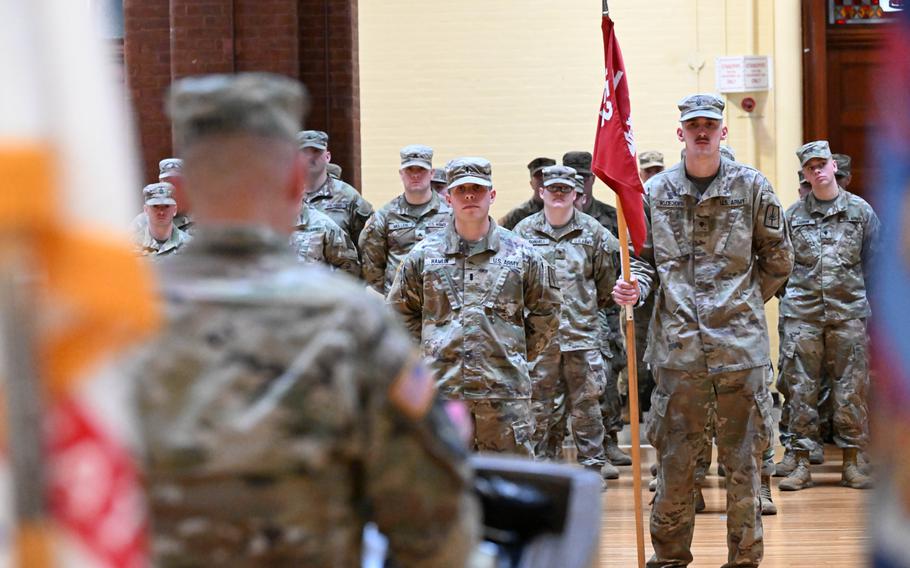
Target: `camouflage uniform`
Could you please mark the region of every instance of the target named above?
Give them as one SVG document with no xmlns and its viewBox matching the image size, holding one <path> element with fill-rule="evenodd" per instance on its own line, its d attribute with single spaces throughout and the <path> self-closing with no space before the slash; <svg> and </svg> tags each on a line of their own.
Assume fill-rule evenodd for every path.
<svg viewBox="0 0 910 568">
<path fill-rule="evenodd" d="M 656 377 L 647 431 L 648 437 L 657 452 L 660 465 L 650 524 L 654 554 L 648 566 L 687 566 L 692 560 L 690 548 L 694 526 L 695 468 L 711 404 L 717 404 L 717 437 L 720 459 L 727 470 L 728 565 L 758 566 L 764 553 L 759 497 L 761 457 L 768 443 L 764 412 L 768 407 L 765 377 L 769 351 L 764 305 L 788 276 L 793 263 L 792 250 L 778 200 L 769 182 L 755 169 L 721 158 L 717 175 L 700 196 L 681 163 L 649 179 L 645 210 L 651 229 L 641 255 L 651 266 L 646 270 L 633 269 L 645 297 L 657 278 L 660 282 L 645 357 Z M 722 120 L 723 101 L 711 95 L 695 95 L 681 101 L 682 121 L 699 116 Z"/>
<path fill-rule="evenodd" d="M 368 298 L 360 286 L 317 266 L 302 266 L 287 247 L 287 237 L 269 227 L 252 224 L 201 228 L 186 253 L 161 264 L 161 282 L 168 310 L 165 332 L 151 344 L 137 369 L 136 401 L 143 444 L 155 566 L 357 566 L 365 522 L 374 521 L 389 538 L 392 555 L 404 566 L 463 566 L 478 532 L 476 503 L 469 489 L 469 472 L 464 451 L 406 334 L 382 305 Z M 295 135 L 304 104 L 300 84 L 274 74 L 239 74 L 188 78 L 175 83 L 168 105 L 179 146 L 205 165 L 206 155 L 191 150 L 217 147 L 225 137 L 258 153 L 281 147 L 291 170 Z M 248 190 L 268 199 L 282 191 L 278 183 Z M 249 161 L 265 162 L 262 155 L 250 154 Z M 275 144 L 260 145 L 262 137 Z"/>
<path fill-rule="evenodd" d="M 299 260 L 305 263 L 323 263 L 335 269 L 344 271 L 358 279 L 361 274 L 361 267 L 356 248 L 345 233 L 326 215 L 304 204 L 298 217 L 296 227 L 290 238 L 290 246 L 295 252 Z"/>
<path fill-rule="evenodd" d="M 451 208 L 433 191 L 430 201 L 424 204 L 410 205 L 403 196 L 398 196 L 372 216 L 361 233 L 359 245 L 363 259 L 363 275 L 365 280 L 380 293 L 384 295 L 388 293 L 399 265 L 414 245 L 428 235 L 445 229 L 451 218 Z"/>
<path fill-rule="evenodd" d="M 452 218 L 451 207 L 432 190 L 428 202 L 415 205 L 407 202 L 405 195 L 398 196 L 371 216 L 360 236 L 359 247 L 363 261 L 363 275 L 368 284 L 384 296 L 388 293 L 399 265 L 414 245 L 428 235 L 444 230 Z M 412 145 L 401 149 L 402 168 L 417 166 L 431 169 L 432 149 L 419 145 Z"/>
<path fill-rule="evenodd" d="M 154 526 L 153 549 L 159 566 L 200 566 L 223 562 L 238 566 L 290 565 L 327 567 L 359 565 L 362 527 L 372 519 L 391 540 L 391 552 L 402 565 L 447 565 L 464 553 L 477 529 L 469 486 L 465 452 L 438 402 L 418 415 L 388 396 L 411 381 L 430 381 L 414 363 L 410 339 L 381 307 L 364 296 L 362 289 L 317 267 L 299 266 L 279 235 L 264 230 L 236 229 L 207 233 L 201 229 L 193 245 L 163 268 L 164 294 L 170 305 L 168 325 L 141 368 L 138 398 L 146 456 L 149 502 Z"/>
<path fill-rule="evenodd" d="M 623 427 L 618 382 L 619 375 L 626 367 L 626 349 L 620 317 L 622 312 L 621 307 L 614 304 L 601 310 L 600 315 L 602 334 L 601 351 L 605 365 L 606 384 L 601 402 L 605 431 L 607 435 L 618 433 Z M 585 213 L 594 218 L 616 238 L 618 234 L 617 208 L 593 198 Z M 643 392 L 641 383 L 639 383 L 639 392 Z"/>
<path fill-rule="evenodd" d="M 524 219 L 543 210 L 543 203 L 539 197 L 535 196 L 511 210 L 497 222 L 499 225 L 509 230 L 513 230 L 518 223 Z"/>
<path fill-rule="evenodd" d="M 871 310 L 866 296 L 865 271 L 869 264 L 880 226 L 878 218 L 868 203 L 840 187 L 837 198 L 831 203 L 822 203 L 811 193 L 788 209 L 786 219 L 791 232 L 795 255 L 795 266 L 780 302 L 781 340 L 779 385 L 787 397 L 788 421 L 782 441 L 790 450 L 812 450 L 818 438 L 818 399 L 822 375 L 830 376 L 833 392 L 835 441 L 840 448 L 865 448 L 868 441 L 868 416 L 867 399 L 869 386 L 866 323 Z"/>
<path fill-rule="evenodd" d="M 158 241 L 150 234 L 147 215 L 143 212 L 141 216 L 145 223 L 140 228 L 134 227 L 133 239 L 136 251 L 140 256 L 158 257 L 171 255 L 177 253 L 180 248 L 191 240 L 191 236 L 177 227 L 172 221 L 172 229 L 169 238 L 163 242 Z M 165 182 L 146 185 L 143 191 L 144 201 L 147 206 L 164 205 L 175 206 L 176 202 L 173 197 L 174 188 L 171 184 Z"/>
<path fill-rule="evenodd" d="M 544 440 L 551 427 L 557 429 L 562 421 L 554 420 L 551 404 L 559 391 L 566 392 L 569 413 L 572 417 L 572 432 L 578 451 L 578 461 L 584 465 L 604 466 L 604 425 L 599 402 L 606 384 L 600 341 L 601 322 L 598 316 L 601 308 L 612 303 L 611 291 L 618 277 L 618 241 L 593 218 L 578 211 L 567 225 L 554 230 L 547 221 L 543 211 L 521 221 L 514 231 L 532 244 L 555 269 L 563 298 L 558 339 L 552 345 L 552 351 L 536 361 L 532 370 L 534 385 L 533 399 L 538 426 L 536 443 Z M 545 457 L 556 459 L 552 448 L 542 447 Z M 564 431 L 557 431 L 554 440 L 564 439 Z"/>
<path fill-rule="evenodd" d="M 507 229 L 512 230 L 522 220 L 536 213 L 540 212 L 543 208 L 543 202 L 536 191 L 529 200 L 514 208 L 498 221 L 499 225 Z M 530 161 L 527 166 L 533 182 L 535 176 L 539 176 L 543 168 L 556 165 L 556 161 L 551 158 L 543 157 L 539 157 Z"/>
<path fill-rule="evenodd" d="M 417 243 L 401 264 L 386 301 L 400 313 L 416 341 L 421 345 L 424 357 L 445 397 L 469 401 L 475 424 L 475 450 L 510 451 L 533 456 L 531 437 L 534 429 L 530 405 L 531 387 L 528 366 L 552 340 L 558 329 L 561 297 L 553 270 L 526 241 L 499 227 L 490 219 L 489 233 L 480 242 L 468 243 L 460 238 L 451 222 L 443 232 L 431 235 Z"/>
<path fill-rule="evenodd" d="M 358 242 L 359 236 L 367 220 L 373 212 L 372 207 L 351 185 L 327 175 L 326 181 L 320 188 L 304 195 L 304 203 L 325 214 L 341 228 L 355 244 Z"/>
</svg>

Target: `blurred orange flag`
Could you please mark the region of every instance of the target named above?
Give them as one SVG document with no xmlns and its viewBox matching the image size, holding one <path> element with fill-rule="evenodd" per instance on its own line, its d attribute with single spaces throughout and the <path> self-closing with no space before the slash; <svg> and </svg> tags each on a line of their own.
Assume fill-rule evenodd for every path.
<svg viewBox="0 0 910 568">
<path fill-rule="evenodd" d="M 99 371 L 118 351 L 150 334 L 157 326 L 159 316 L 153 293 L 153 280 L 147 266 L 132 252 L 125 225 L 135 212 L 138 183 L 124 106 L 125 96 L 117 88 L 100 35 L 90 18 L 88 3 L 30 0 L 26 2 L 0 2 L 0 75 L 9 78 L 0 92 L 0 256 L 3 270 L 19 269 L 18 282 L 25 287 L 35 369 L 40 379 L 45 443 L 44 469 L 35 476 L 45 479 L 54 564 L 86 566 L 138 566 L 146 564 L 144 507 L 137 469 L 128 450 L 129 423 L 126 380 L 114 371 Z M 12 483 L 11 491 L 0 492 L 0 549 L 4 546 L 1 535 L 17 533 L 15 514 L 1 496 L 17 492 L 16 484 L 29 482 L 0 472 L 0 485 Z M 23 564 L 22 550 L 7 552 L 14 564 Z M 10 386 L 18 377 L 3 377 L 4 389 Z M 5 455 L 17 440 L 3 440 Z M 7 456 L 0 454 L 0 470 L 8 464 Z M 13 413 L 5 408 L 2 423 Z"/>
</svg>

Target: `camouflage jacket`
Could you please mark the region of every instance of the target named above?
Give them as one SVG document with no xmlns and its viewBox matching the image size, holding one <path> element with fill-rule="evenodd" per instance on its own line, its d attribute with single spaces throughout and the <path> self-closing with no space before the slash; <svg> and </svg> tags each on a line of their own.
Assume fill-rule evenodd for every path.
<svg viewBox="0 0 910 568">
<path fill-rule="evenodd" d="M 315 209 L 304 204 L 298 217 L 297 224 L 290 238 L 290 246 L 296 253 L 298 258 L 305 263 L 323 263 L 335 269 L 342 270 L 350 274 L 356 278 L 360 278 L 361 268 L 356 248 L 345 233 L 326 215 Z"/>
<path fill-rule="evenodd" d="M 795 264 L 791 275 L 783 290 L 780 308 L 780 316 L 815 321 L 834 321 L 868 317 L 871 312 L 866 293 L 865 273 L 873 257 L 880 226 L 879 219 L 869 204 L 861 198 L 841 188 L 837 197 L 830 205 L 820 203 L 812 193 L 791 206 L 785 214 L 794 248 Z"/>
<path fill-rule="evenodd" d="M 511 210 L 498 221 L 499 226 L 512 230 L 521 221 L 529 216 L 541 211 L 543 208 L 543 203 L 541 199 L 535 196 Z"/>
<path fill-rule="evenodd" d="M 137 253 L 142 256 L 157 257 L 171 255 L 176 253 L 193 238 L 187 233 L 174 226 L 170 236 L 168 240 L 162 243 L 152 237 L 147 224 L 138 235 L 134 236 L 136 240 L 134 241 Z"/>
<path fill-rule="evenodd" d="M 753 168 L 722 158 L 717 176 L 699 199 L 695 186 L 687 179 L 682 162 L 648 180 L 649 196 L 645 200 L 645 212 L 651 227 L 641 255 L 649 264 L 646 271 L 633 267 L 645 297 L 658 279 L 659 283 L 645 359 L 654 366 L 690 371 L 727 372 L 766 365 L 769 358 L 769 343 L 764 304 L 787 279 L 793 264 L 793 251 L 779 201 L 767 179 Z"/>
<path fill-rule="evenodd" d="M 618 236 L 618 228 L 617 211 L 615 207 L 600 201 L 592 198 L 592 202 L 585 213 L 594 218 L 603 226 L 609 230 L 614 236 Z"/>
<path fill-rule="evenodd" d="M 546 220 L 545 215 L 543 210 L 521 221 L 515 228 L 515 233 L 527 240 L 554 269 L 563 299 L 560 315 L 559 344 L 561 352 L 588 349 L 600 349 L 602 328 L 598 315 L 601 308 L 613 303 L 611 293 L 619 272 L 619 252 L 617 239 L 593 218 L 579 211 L 575 213 L 568 224 L 556 230 Z"/>
<path fill-rule="evenodd" d="M 477 528 L 465 451 L 433 390 L 432 379 L 418 363 L 412 342 L 387 309 L 354 283 L 317 265 L 301 265 L 288 249 L 286 239 L 267 229 L 254 228 L 200 229 L 186 252 L 160 265 L 167 316 L 166 328 L 136 363 L 136 401 L 144 450 L 155 566 L 201 566 L 222 562 L 237 566 L 359 566 L 363 525 L 371 519 L 389 539 L 391 552 L 403 565 L 461 566 Z"/>
<path fill-rule="evenodd" d="M 360 235 L 359 246 L 362 258 L 364 279 L 379 293 L 386 295 L 390 288 L 399 264 L 416 243 L 429 234 L 444 230 L 452 217 L 451 207 L 433 191 L 430 201 L 421 205 L 409 205 L 403 195 L 398 196 L 371 216 Z"/>
<path fill-rule="evenodd" d="M 603 333 L 603 340 L 601 348 L 603 355 L 608 358 L 623 357 L 624 343 L 620 319 L 621 309 L 616 304 L 602 309 L 599 317 Z M 613 235 L 618 236 L 617 208 L 593 198 L 590 205 L 585 213 L 595 219 Z M 617 269 L 621 271 L 621 266 L 617 264 Z"/>
<path fill-rule="evenodd" d="M 131 221 L 129 229 L 132 234 L 140 238 L 148 223 L 147 216 L 144 211 L 135 216 Z M 173 220 L 174 225 L 179 229 L 192 236 L 194 223 L 189 215 L 185 213 L 182 214 L 178 213 Z"/>
<path fill-rule="evenodd" d="M 358 243 L 359 236 L 367 220 L 373 212 L 372 206 L 350 185 L 340 180 L 327 176 L 326 181 L 319 189 L 304 195 L 305 203 L 329 216 L 348 236 L 355 245 Z"/>
<path fill-rule="evenodd" d="M 442 232 L 432 235 L 416 245 L 401 264 L 387 300 L 403 317 L 408 328 L 418 342 L 444 396 L 469 399 L 527 399 L 531 393 L 528 362 L 536 358 L 554 337 L 558 329 L 561 298 L 553 268 L 524 240 L 513 233 L 498 226 L 490 219 L 490 229 L 486 237 L 477 243 L 465 243 L 454 230 L 454 221 Z"/>
</svg>

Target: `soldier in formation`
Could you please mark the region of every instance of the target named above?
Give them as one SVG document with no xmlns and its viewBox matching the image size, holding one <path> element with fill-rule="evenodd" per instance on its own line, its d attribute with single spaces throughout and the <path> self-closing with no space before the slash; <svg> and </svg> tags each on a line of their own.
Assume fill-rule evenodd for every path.
<svg viewBox="0 0 910 568">
<path fill-rule="evenodd" d="M 431 189 L 438 194 L 441 199 L 446 200 L 448 195 L 446 177 L 444 168 L 434 168 L 433 171 L 431 181 Z"/>
<path fill-rule="evenodd" d="M 544 210 L 522 220 L 515 228 L 515 232 L 534 246 L 554 269 L 563 298 L 558 336 L 547 351 L 535 362 L 532 371 L 534 390 L 533 402 L 537 421 L 537 441 L 551 437 L 560 442 L 565 436 L 565 431 L 549 432 L 550 428 L 558 428 L 565 424 L 565 420 L 554 420 L 554 403 L 557 392 L 564 395 L 580 464 L 600 474 L 606 462 L 604 447 L 604 424 L 600 403 L 606 383 L 601 347 L 601 324 L 598 311 L 613 303 L 611 291 L 619 272 L 619 250 L 616 238 L 593 218 L 574 209 L 575 196 L 582 191 L 576 184 L 576 170 L 565 166 L 550 166 L 543 169 L 543 187 L 540 192 Z M 555 459 L 552 448 L 541 448 L 544 457 Z"/>
<path fill-rule="evenodd" d="M 328 175 L 327 167 L 331 159 L 331 153 L 328 148 L 329 138 L 325 131 L 307 130 L 298 133 L 298 142 L 300 151 L 307 162 L 309 173 L 304 183 L 304 203 L 324 213 L 341 228 L 355 245 L 367 220 L 373 212 L 372 206 L 363 198 L 357 190 L 340 179 L 336 179 Z"/>
<path fill-rule="evenodd" d="M 539 157 L 530 161 L 527 166 L 530 177 L 529 184 L 532 190 L 532 195 L 529 200 L 514 208 L 499 220 L 499 225 L 511 231 L 520 221 L 529 216 L 542 210 L 543 203 L 540 197 L 539 192 L 542 186 L 542 169 L 556 164 L 555 160 L 545 157 Z"/>
<path fill-rule="evenodd" d="M 465 451 L 405 330 L 385 308 L 348 279 L 296 261 L 287 244 L 307 169 L 299 154 L 295 135 L 305 102 L 298 82 L 272 74 L 240 74 L 182 79 L 173 86 L 168 105 L 193 202 L 198 234 L 185 253 L 161 264 L 161 281 L 169 312 L 164 334 L 149 346 L 139 368 L 137 395 L 151 518 L 153 563 L 164 566 L 359 566 L 363 525 L 372 520 L 388 538 L 391 555 L 403 566 L 464 567 L 479 535 L 478 507 L 470 489 Z"/>
<path fill-rule="evenodd" d="M 626 352 L 620 324 L 620 306 L 612 305 L 601 310 L 599 316 L 601 323 L 601 351 L 604 362 L 606 383 L 601 402 L 605 433 L 604 439 L 607 462 L 604 468 L 604 475 L 609 479 L 617 479 L 620 471 L 615 466 L 631 465 L 631 457 L 618 447 L 618 433 L 623 429 L 622 412 L 622 405 L 619 394 L 618 378 L 626 366 Z M 574 168 L 582 180 L 582 193 L 576 197 L 575 208 L 594 218 L 614 236 L 618 236 L 618 223 L 616 208 L 593 197 L 593 189 L 595 178 L 591 169 L 592 161 L 592 153 L 585 151 L 571 151 L 564 154 L 562 158 L 563 165 Z"/>
<path fill-rule="evenodd" d="M 423 145 L 410 145 L 401 149 L 399 174 L 404 187 L 404 192 L 381 208 L 372 215 L 361 233 L 359 243 L 363 264 L 363 277 L 370 286 L 384 296 L 388 293 L 397 270 L 402 260 L 413 247 L 427 236 L 445 230 L 451 219 L 451 208 L 446 201 L 431 189 L 433 149 Z"/>
<path fill-rule="evenodd" d="M 554 270 L 527 241 L 496 225 L 488 213 L 495 196 L 490 162 L 481 158 L 458 158 L 446 164 L 449 198 L 454 217 L 445 230 L 431 235 L 416 244 L 401 263 L 387 297 L 389 304 L 400 314 L 418 345 L 443 396 L 468 402 L 474 428 L 474 450 L 504 452 L 533 456 L 534 417 L 531 411 L 531 381 L 528 364 L 536 359 L 552 341 L 558 331 L 561 296 Z"/>
<path fill-rule="evenodd" d="M 659 457 L 658 485 L 649 523 L 654 551 L 649 567 L 688 565 L 693 560 L 690 549 L 694 525 L 695 486 L 694 472 L 711 406 L 716 405 L 719 456 L 726 469 L 728 549 L 728 565 L 758 566 L 764 553 L 759 494 L 762 455 L 769 443 L 768 391 L 765 383 L 769 345 L 764 306 L 790 274 L 794 257 L 779 202 L 769 182 L 757 170 L 720 157 L 720 143 L 728 131 L 723 124 L 724 101 L 713 95 L 697 94 L 679 102 L 680 120 L 677 136 L 687 149 L 684 161 L 649 180 L 645 212 L 652 226 L 641 255 L 650 266 L 632 269 L 637 282 L 618 281 L 613 293 L 618 304 L 633 305 L 648 294 L 657 276 L 660 280 L 646 356 L 658 383 L 653 394 L 647 434 Z"/>
<path fill-rule="evenodd" d="M 779 485 L 780 490 L 798 490 L 811 487 L 810 452 L 821 445 L 819 430 L 819 395 L 824 378 L 830 379 L 835 443 L 843 450 L 842 485 L 858 489 L 867 489 L 873 484 L 858 463 L 858 454 L 868 445 L 868 401 L 869 381 L 866 322 L 870 314 L 865 277 L 875 253 L 875 244 L 880 227 L 878 217 L 867 202 L 838 185 L 836 174 L 838 166 L 826 140 L 807 143 L 797 151 L 803 173 L 812 188 L 809 194 L 788 209 L 786 219 L 792 237 L 795 256 L 794 269 L 781 295 L 780 312 L 781 318 L 780 389 L 786 396 L 787 424 L 780 427 L 787 454 L 778 469 L 789 472 Z"/>
<path fill-rule="evenodd" d="M 182 160 L 175 158 L 164 158 L 159 163 L 159 174 L 158 178 L 160 183 L 169 183 L 173 188 L 172 198 L 176 204 L 176 213 L 173 220 L 175 226 L 186 233 L 191 233 L 193 223 L 188 211 L 188 201 L 186 197 L 182 174 Z M 130 230 L 135 238 L 141 239 L 148 222 L 148 218 L 144 210 L 131 221 Z"/>
<path fill-rule="evenodd" d="M 134 244 L 139 255 L 151 257 L 158 257 L 171 255 L 179 251 L 191 238 L 189 234 L 176 226 L 174 220 L 177 213 L 177 202 L 174 198 L 174 186 L 169 183 L 160 182 L 148 185 L 143 189 L 144 205 L 142 216 L 146 221 L 140 230 L 134 234 Z"/>
<path fill-rule="evenodd" d="M 290 245 L 299 260 L 305 263 L 320 263 L 345 272 L 356 278 L 361 278 L 361 265 L 356 248 L 346 233 L 330 218 L 320 211 L 303 203 L 296 221 L 295 227 L 290 239 Z"/>
</svg>

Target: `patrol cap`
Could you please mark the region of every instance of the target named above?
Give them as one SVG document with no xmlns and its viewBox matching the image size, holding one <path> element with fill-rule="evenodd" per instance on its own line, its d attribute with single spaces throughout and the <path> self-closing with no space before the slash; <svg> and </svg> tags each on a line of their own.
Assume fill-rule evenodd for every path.
<svg viewBox="0 0 910 568">
<path fill-rule="evenodd" d="M 557 165 L 554 159 L 546 157 L 537 157 L 530 161 L 527 166 L 531 177 L 536 174 L 545 167 Z"/>
<path fill-rule="evenodd" d="M 798 149 L 796 153 L 800 162 L 800 166 L 804 167 L 809 160 L 816 158 L 820 158 L 828 160 L 833 158 L 828 141 L 824 140 L 819 140 L 817 141 L 809 142 Z"/>
<path fill-rule="evenodd" d="M 722 120 L 725 103 L 718 95 L 707 93 L 688 95 L 678 102 L 678 108 L 680 111 L 680 122 L 684 122 L 696 118 L 701 117 Z"/>
<path fill-rule="evenodd" d="M 159 163 L 159 177 L 168 177 L 181 174 L 183 165 L 183 161 L 178 158 L 164 158 Z"/>
<path fill-rule="evenodd" d="M 449 189 L 466 184 L 475 184 L 487 187 L 492 187 L 491 163 L 486 159 L 478 157 L 465 157 L 453 159 L 446 164 L 446 175 Z"/>
<path fill-rule="evenodd" d="M 593 175 L 591 170 L 592 156 L 590 152 L 582 151 L 571 151 L 565 153 L 562 158 L 563 165 L 575 169 L 578 174 L 585 176 Z"/>
<path fill-rule="evenodd" d="M 563 184 L 571 187 L 575 187 L 575 177 L 578 173 L 572 167 L 555 165 L 546 167 L 542 170 L 543 176 L 543 186 L 546 187 L 556 184 Z"/>
<path fill-rule="evenodd" d="M 664 157 L 661 152 L 652 150 L 644 151 L 639 155 L 639 165 L 640 169 L 645 169 L 657 166 L 664 167 Z"/>
<path fill-rule="evenodd" d="M 293 141 L 307 106 L 305 88 L 297 81 L 280 75 L 267 73 L 240 73 L 231 75 L 217 74 L 189 77 L 176 81 L 170 89 L 167 102 L 167 111 L 172 121 L 178 147 L 183 147 L 206 137 L 234 133 L 241 133 Z"/>
<path fill-rule="evenodd" d="M 317 130 L 306 130 L 297 133 L 297 140 L 299 149 L 303 150 L 305 148 L 315 148 L 321 151 L 327 150 L 329 137 L 326 132 Z"/>
<path fill-rule="evenodd" d="M 332 163 L 328 163 L 326 166 L 326 170 L 328 174 L 336 179 L 340 179 L 342 174 L 342 168 L 338 164 Z"/>
<path fill-rule="evenodd" d="M 576 193 L 583 194 L 585 189 L 584 186 L 584 177 L 577 174 L 574 176 Z"/>
<path fill-rule="evenodd" d="M 415 166 L 430 170 L 432 169 L 433 149 L 425 145 L 416 144 L 406 146 L 400 150 L 401 165 L 400 168 L 403 169 L 411 166 Z"/>
<path fill-rule="evenodd" d="M 171 205 L 176 206 L 176 202 L 173 196 L 175 189 L 172 184 L 165 182 L 159 182 L 147 185 L 143 189 L 143 196 L 145 204 L 150 206 L 159 205 Z"/>
<path fill-rule="evenodd" d="M 837 165 L 837 172 L 835 172 L 835 176 L 839 178 L 851 176 L 851 167 L 852 159 L 849 155 L 838 153 L 832 154 L 832 155 Z"/>
<path fill-rule="evenodd" d="M 732 161 L 735 161 L 735 153 L 731 146 L 725 145 L 721 145 L 719 149 L 721 155 L 726 158 Z"/>
<path fill-rule="evenodd" d="M 445 168 L 434 168 L 431 180 L 431 182 L 438 183 L 447 183 Z"/>
</svg>

